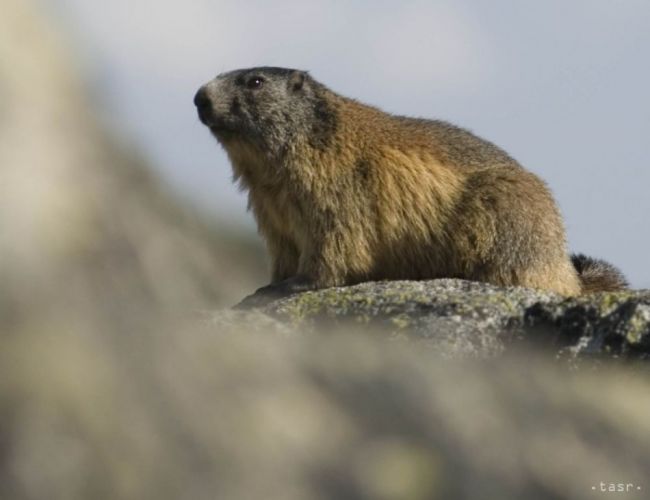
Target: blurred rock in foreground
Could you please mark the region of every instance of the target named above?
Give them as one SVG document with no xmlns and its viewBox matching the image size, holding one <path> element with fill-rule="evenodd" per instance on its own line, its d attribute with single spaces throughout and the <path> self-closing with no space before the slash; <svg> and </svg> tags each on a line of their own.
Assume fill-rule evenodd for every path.
<svg viewBox="0 0 650 500">
<path fill-rule="evenodd" d="M 295 335 L 258 312 L 226 311 L 234 328 L 209 324 L 203 329 L 180 327 L 125 332 L 112 338 L 66 331 L 5 338 L 0 358 L 1 498 L 96 499 L 342 499 L 590 499 L 601 482 L 633 484 L 635 489 L 625 498 L 646 498 L 650 465 L 650 384 L 646 368 L 627 369 L 611 366 L 569 372 L 565 364 L 527 352 L 497 358 L 451 361 L 416 343 L 386 341 L 354 330 L 333 331 L 328 335 Z"/>
<path fill-rule="evenodd" d="M 452 281 L 427 291 L 427 284 L 376 284 L 279 301 L 274 312 L 221 310 L 200 321 L 193 312 L 232 302 L 254 288 L 257 274 L 246 269 L 261 260 L 224 239 L 224 232 L 195 217 L 162 189 L 137 159 L 118 148 L 99 126 L 59 36 L 38 13 L 32 0 L 0 0 L 0 385 L 0 496 L 3 500 L 172 499 L 392 500 L 405 499 L 586 499 L 604 497 L 610 489 L 626 488 L 625 498 L 647 498 L 650 487 L 650 382 L 645 364 L 566 365 L 533 344 L 507 350 L 505 341 L 530 317 L 538 332 L 591 331 L 596 339 L 606 317 L 616 326 L 621 357 L 647 338 L 646 299 L 632 295 L 604 297 L 590 321 L 592 305 L 557 302 L 555 298 L 532 292 L 513 292 L 507 300 L 496 291 Z M 309 325 L 315 314 L 331 318 L 325 333 Z M 384 299 L 361 293 L 365 287 L 385 289 Z M 451 361 L 443 347 L 458 348 L 465 355 Z M 362 318 L 352 326 L 340 317 Z"/>
<path fill-rule="evenodd" d="M 58 315 L 61 307 L 89 308 L 112 319 L 117 307 L 185 308 L 188 304 L 201 305 L 230 304 L 257 284 L 265 266 L 264 256 L 243 240 L 239 250 L 236 235 L 212 226 L 173 199 L 150 173 L 146 165 L 133 154 L 121 148 L 99 125 L 95 114 L 100 106 L 90 101 L 59 36 L 36 11 L 31 0 L 0 0 L 0 215 L 0 278 L 3 307 L 14 315 L 41 302 Z"/>
</svg>

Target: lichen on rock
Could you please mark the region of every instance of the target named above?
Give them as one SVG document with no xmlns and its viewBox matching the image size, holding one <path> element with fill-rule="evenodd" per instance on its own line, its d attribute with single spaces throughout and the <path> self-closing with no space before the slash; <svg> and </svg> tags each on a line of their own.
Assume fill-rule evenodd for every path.
<svg viewBox="0 0 650 500">
<path fill-rule="evenodd" d="M 469 356 L 487 356 L 502 353 L 510 346 L 531 343 L 553 349 L 557 354 L 586 357 L 603 356 L 645 359 L 650 351 L 650 291 L 632 291 L 594 294 L 568 299 L 549 292 L 515 287 L 502 288 L 490 284 L 451 279 L 423 281 L 396 281 L 370 282 L 348 287 L 341 287 L 307 292 L 274 301 L 262 307 L 261 311 L 303 332 L 353 326 L 395 337 L 420 341 L 446 357 Z"/>
</svg>

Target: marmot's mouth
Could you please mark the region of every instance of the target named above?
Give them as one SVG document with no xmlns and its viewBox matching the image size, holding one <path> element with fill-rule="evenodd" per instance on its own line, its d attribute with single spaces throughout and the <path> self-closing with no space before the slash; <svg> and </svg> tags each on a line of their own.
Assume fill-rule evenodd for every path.
<svg viewBox="0 0 650 500">
<path fill-rule="evenodd" d="M 215 134 L 219 134 L 225 132 L 234 132 L 234 128 L 226 122 L 222 117 L 216 116 L 212 109 L 208 108 L 200 108 L 198 111 L 199 118 L 201 122 L 205 125 Z"/>
<path fill-rule="evenodd" d="M 198 116 L 201 122 L 205 125 L 209 127 L 217 126 L 219 124 L 216 122 L 221 121 L 215 115 L 213 111 L 210 107 L 204 107 L 198 109 Z"/>
<path fill-rule="evenodd" d="M 221 140 L 225 140 L 230 139 L 237 135 L 238 133 L 237 129 L 227 124 L 222 121 L 212 121 L 208 126 L 211 132 L 217 139 Z"/>
<path fill-rule="evenodd" d="M 209 123 L 205 123 L 209 127 L 212 132 L 216 134 L 223 133 L 232 133 L 236 132 L 236 128 L 222 120 L 213 118 Z"/>
</svg>

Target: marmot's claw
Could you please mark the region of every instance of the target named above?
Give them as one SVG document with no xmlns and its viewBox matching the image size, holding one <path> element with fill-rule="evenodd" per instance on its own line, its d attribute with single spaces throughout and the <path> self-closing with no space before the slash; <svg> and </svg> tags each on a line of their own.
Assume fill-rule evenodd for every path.
<svg viewBox="0 0 650 500">
<path fill-rule="evenodd" d="M 263 307 L 269 303 L 281 297 L 279 296 L 264 292 L 260 292 L 259 290 L 252 294 L 247 296 L 240 302 L 234 306 L 234 309 L 250 309 L 259 308 Z"/>
<path fill-rule="evenodd" d="M 273 301 L 295 294 L 314 289 L 313 283 L 306 278 L 297 276 L 286 279 L 278 283 L 271 284 L 258 289 L 255 293 L 244 298 L 240 303 L 235 306 L 236 309 L 246 309 L 263 307 Z"/>
</svg>

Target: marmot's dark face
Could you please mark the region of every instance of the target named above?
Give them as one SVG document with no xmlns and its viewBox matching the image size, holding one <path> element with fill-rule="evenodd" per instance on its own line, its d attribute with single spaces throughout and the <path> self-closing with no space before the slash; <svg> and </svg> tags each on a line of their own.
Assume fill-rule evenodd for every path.
<svg viewBox="0 0 650 500">
<path fill-rule="evenodd" d="M 270 153 L 276 154 L 282 152 L 290 141 L 299 135 L 304 134 L 312 140 L 314 130 L 331 134 L 335 127 L 335 119 L 322 94 L 324 88 L 309 77 L 307 73 L 298 70 L 270 67 L 260 67 L 233 71 L 221 74 L 198 90 L 194 100 L 201 121 L 208 126 L 219 141 L 227 147 L 232 138 L 248 140 Z"/>
</svg>

